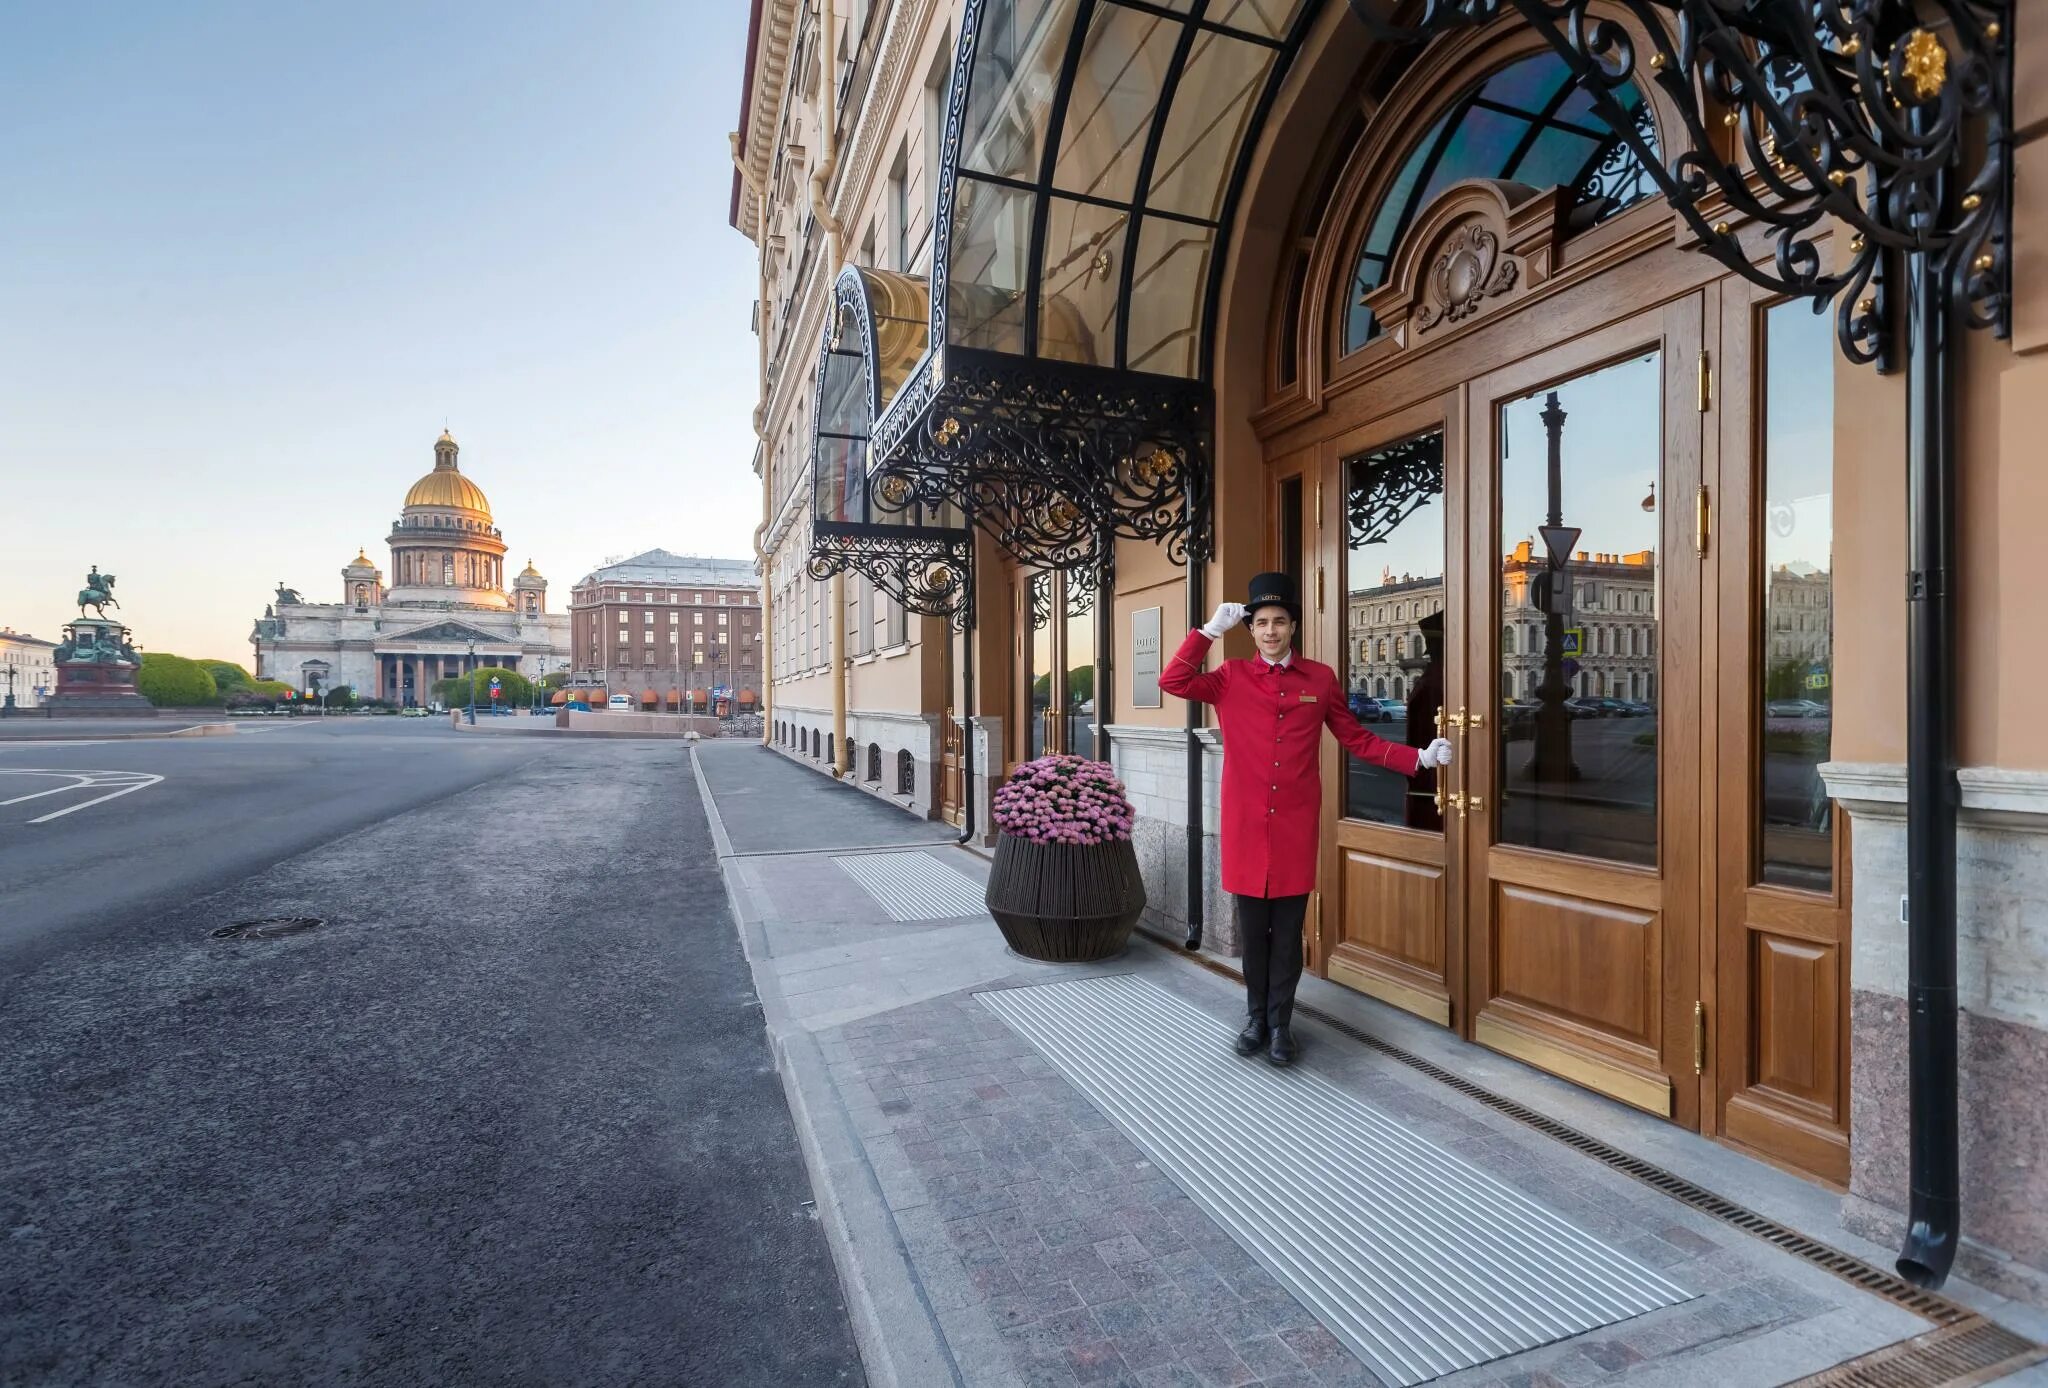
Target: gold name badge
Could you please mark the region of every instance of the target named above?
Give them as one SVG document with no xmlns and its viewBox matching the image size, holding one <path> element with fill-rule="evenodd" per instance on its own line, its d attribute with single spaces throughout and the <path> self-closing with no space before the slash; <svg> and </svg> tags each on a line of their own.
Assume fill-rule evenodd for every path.
<svg viewBox="0 0 2048 1388">
<path fill-rule="evenodd" d="M 1312 693 L 1304 693 L 1299 696 L 1299 702 L 1316 702 L 1317 696 Z"/>
</svg>

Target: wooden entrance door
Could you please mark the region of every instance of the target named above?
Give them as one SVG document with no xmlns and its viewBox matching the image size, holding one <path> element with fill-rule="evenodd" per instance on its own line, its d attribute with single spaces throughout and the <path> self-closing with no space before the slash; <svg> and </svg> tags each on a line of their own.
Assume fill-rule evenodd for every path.
<svg viewBox="0 0 2048 1388">
<path fill-rule="evenodd" d="M 1712 820 L 1701 783 L 1702 549 L 1694 502 L 1701 492 L 1703 298 L 1695 294 L 1484 376 L 1469 384 L 1466 563 L 1488 581 L 1471 585 L 1462 640 L 1471 676 L 1447 721 L 1460 753 L 1452 811 L 1465 827 L 1464 894 L 1473 1039 L 1689 1127 L 1702 1121 L 1695 1039 L 1700 977 L 1701 851 Z"/>
<path fill-rule="evenodd" d="M 1318 627 L 1332 646 L 1315 653 L 1338 671 L 1354 715 L 1379 737 L 1424 746 L 1446 727 L 1446 694 L 1464 680 L 1460 639 L 1469 598 L 1463 570 L 1464 486 L 1456 461 L 1464 432 L 1455 394 L 1417 404 L 1324 444 L 1319 491 L 1333 494 L 1316 509 L 1318 529 L 1339 539 L 1318 546 L 1339 573 L 1334 611 L 1324 610 L 1322 567 L 1315 586 Z M 1444 1025 L 1453 1023 L 1462 961 L 1462 897 L 1457 889 L 1461 826 L 1443 816 L 1448 785 L 1428 771 L 1412 780 L 1358 762 L 1328 742 L 1323 769 L 1329 829 L 1312 959 L 1320 974 Z"/>
</svg>

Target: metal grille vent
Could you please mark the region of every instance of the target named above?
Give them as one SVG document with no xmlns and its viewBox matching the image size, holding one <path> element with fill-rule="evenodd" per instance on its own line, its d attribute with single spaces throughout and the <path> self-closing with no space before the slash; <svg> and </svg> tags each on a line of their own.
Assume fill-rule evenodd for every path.
<svg viewBox="0 0 2048 1388">
<path fill-rule="evenodd" d="M 923 851 L 912 850 L 834 857 L 834 861 L 895 920 L 900 922 L 942 920 L 985 915 L 984 887 L 954 868 L 941 863 Z"/>
<path fill-rule="evenodd" d="M 1905 1340 L 1798 1381 L 1791 1388 L 1959 1388 L 1988 1383 L 2048 1357 L 2048 1351 L 2003 1327 L 1977 1319 L 1971 1323 L 1944 1328 Z"/>
</svg>

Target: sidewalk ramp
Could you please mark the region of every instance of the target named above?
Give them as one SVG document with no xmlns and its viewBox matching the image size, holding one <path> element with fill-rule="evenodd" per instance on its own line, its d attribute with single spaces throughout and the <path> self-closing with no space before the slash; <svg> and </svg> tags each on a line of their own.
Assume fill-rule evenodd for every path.
<svg viewBox="0 0 2048 1388">
<path fill-rule="evenodd" d="M 840 856 L 832 859 L 897 922 L 946 920 L 985 915 L 985 887 L 965 874 L 918 849 Z"/>
<path fill-rule="evenodd" d="M 978 993 L 979 1000 L 1021 1034 L 1378 1376 L 1392 1384 L 1413 1385 L 1688 1300 L 1695 1296 L 1301 1066 L 1282 1071 L 1232 1053 L 1233 1029 L 1153 983 L 1127 975 Z"/>
</svg>

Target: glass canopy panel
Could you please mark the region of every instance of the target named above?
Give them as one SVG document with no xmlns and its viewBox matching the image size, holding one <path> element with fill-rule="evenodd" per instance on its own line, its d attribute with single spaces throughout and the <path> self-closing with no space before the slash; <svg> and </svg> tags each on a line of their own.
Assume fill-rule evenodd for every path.
<svg viewBox="0 0 2048 1388">
<path fill-rule="evenodd" d="M 1209 264 L 1216 236 L 1212 229 L 1164 218 L 1152 218 L 1142 223 L 1130 297 L 1126 364 L 1130 369 L 1186 378 L 1200 374 L 1200 328 Z"/>
<path fill-rule="evenodd" d="M 1584 229 L 1654 194 L 1655 188 L 1632 153 L 1592 108 L 1592 96 L 1573 82 L 1568 66 L 1553 53 L 1546 52 L 1516 62 L 1469 90 L 1408 151 L 1369 224 L 1354 265 L 1345 317 L 1343 352 L 1357 351 L 1380 334 L 1377 320 L 1361 300 L 1384 281 L 1390 261 L 1416 215 L 1452 184 L 1475 178 L 1510 180 L 1541 189 L 1561 186 L 1572 190 L 1576 205 L 1572 228 Z M 1655 133 L 1638 88 L 1626 84 L 1612 94 L 1635 118 L 1635 129 L 1655 147 Z"/>
<path fill-rule="evenodd" d="M 1286 38 L 1302 8 L 1303 0 L 1212 0 L 1204 21 L 1238 31 L 1276 40 Z"/>
<path fill-rule="evenodd" d="M 1033 194 L 961 175 L 956 185 L 953 232 L 949 249 L 946 319 L 947 337 L 951 343 L 1013 353 L 1025 352 L 1024 293 L 1027 285 Z"/>
<path fill-rule="evenodd" d="M 1205 30 L 1196 36 L 1180 78 L 1155 159 L 1147 207 L 1212 221 L 1219 220 L 1226 190 L 1261 90 L 1276 58 L 1275 49 Z"/>
<path fill-rule="evenodd" d="M 857 320 L 849 310 L 840 316 L 840 348 L 827 348 L 821 364 L 813 462 L 814 516 L 820 522 L 855 525 L 866 520 L 863 494 L 870 423 L 868 385 Z"/>
<path fill-rule="evenodd" d="M 1133 199 L 1138 170 L 1183 23 L 1107 2 L 1094 11 L 1069 95 L 1053 182 L 1062 190 L 1128 204 Z"/>
<path fill-rule="evenodd" d="M 1049 199 L 1045 267 L 1040 279 L 1039 336 L 1039 357 L 1099 365 L 1114 365 L 1117 288 L 1125 250 L 1128 213 L 1054 196 Z"/>
<path fill-rule="evenodd" d="M 929 285 L 923 278 L 886 271 L 866 270 L 860 271 L 868 299 L 874 336 L 876 384 L 879 396 L 877 412 L 891 402 L 928 346 L 929 310 Z"/>
<path fill-rule="evenodd" d="M 976 44 L 960 147 L 960 168 L 1033 183 L 1039 179 L 1046 125 L 1080 0 L 987 0 Z"/>
</svg>

